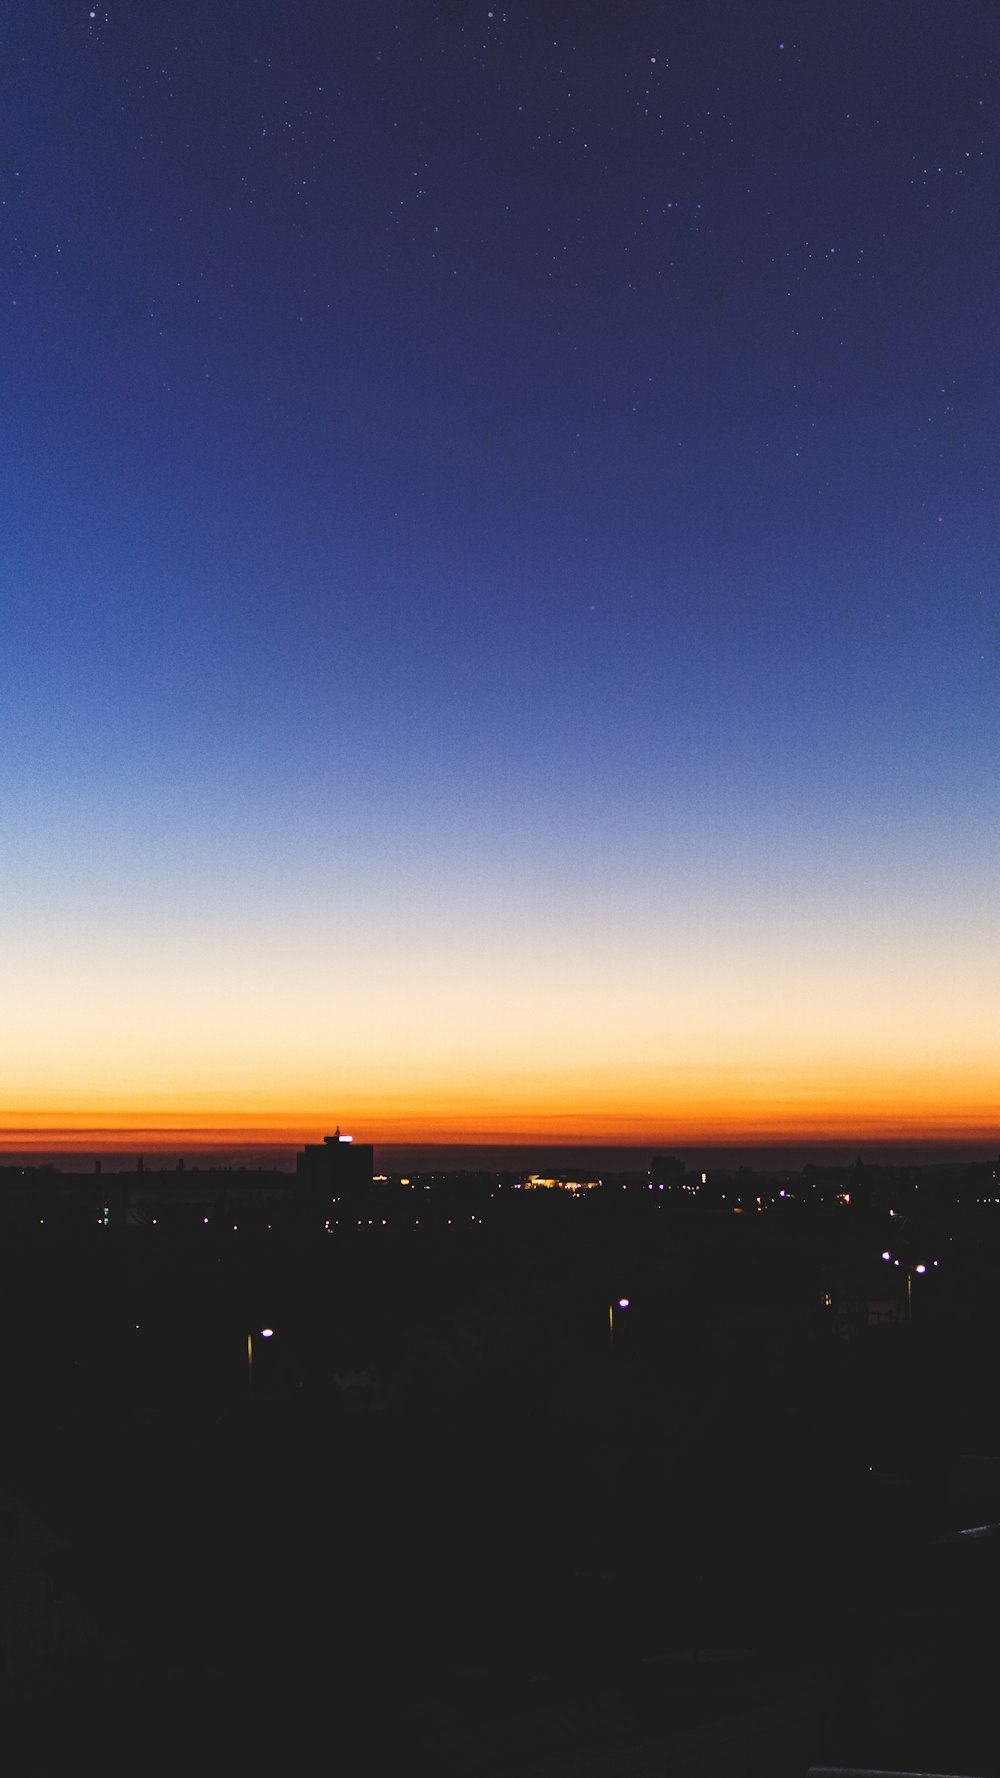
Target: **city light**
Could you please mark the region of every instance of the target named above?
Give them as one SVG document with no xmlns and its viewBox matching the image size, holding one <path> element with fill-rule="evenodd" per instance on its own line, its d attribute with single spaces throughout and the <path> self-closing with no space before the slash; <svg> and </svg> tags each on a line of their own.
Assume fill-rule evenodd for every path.
<svg viewBox="0 0 1000 1778">
<path fill-rule="evenodd" d="M 600 1186 L 602 1182 L 599 1178 L 576 1179 L 567 1174 L 548 1176 L 536 1173 L 531 1175 L 522 1182 L 526 1190 L 559 1190 L 574 1194 L 588 1191 Z M 651 1182 L 648 1189 L 654 1189 Z"/>
</svg>

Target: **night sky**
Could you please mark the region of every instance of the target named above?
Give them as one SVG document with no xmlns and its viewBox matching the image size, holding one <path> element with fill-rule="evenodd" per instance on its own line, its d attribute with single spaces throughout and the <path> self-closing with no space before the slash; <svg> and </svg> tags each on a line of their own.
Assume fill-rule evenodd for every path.
<svg viewBox="0 0 1000 1778">
<path fill-rule="evenodd" d="M 149 1127 L 320 1133 L 337 1121 L 370 1140 L 750 1140 L 808 1133 L 986 1136 L 1000 1115 L 998 880 L 1000 553 L 997 528 L 1000 8 L 983 0 L 660 0 L 324 0 L 10 0 L 0 26 L 0 197 L 3 238 L 0 1095 L 8 1145 Z"/>
</svg>

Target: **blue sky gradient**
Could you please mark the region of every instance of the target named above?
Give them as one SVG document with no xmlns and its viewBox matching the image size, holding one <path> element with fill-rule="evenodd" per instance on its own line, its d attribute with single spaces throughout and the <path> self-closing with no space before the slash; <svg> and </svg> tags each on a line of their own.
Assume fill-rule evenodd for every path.
<svg viewBox="0 0 1000 1778">
<path fill-rule="evenodd" d="M 111 1120 L 155 1105 L 351 1119 L 399 1135 L 535 1133 L 549 1078 L 553 1108 L 587 1103 L 615 1141 L 625 1103 L 651 1134 L 704 1129 L 709 1076 L 738 1140 L 834 1079 L 847 1116 L 859 1072 L 916 1113 L 901 1080 L 920 1081 L 921 1128 L 959 1115 L 995 1127 L 1000 574 L 997 531 L 998 11 L 982 4 L 651 4 L 234 4 L 108 4 L 11 7 L 1 31 L 8 132 L 0 189 L 5 250 L 0 807 L 5 863 L 0 892 L 10 1009 L 4 1117 Z M 731 1070 L 760 1075 L 746 1107 Z"/>
</svg>

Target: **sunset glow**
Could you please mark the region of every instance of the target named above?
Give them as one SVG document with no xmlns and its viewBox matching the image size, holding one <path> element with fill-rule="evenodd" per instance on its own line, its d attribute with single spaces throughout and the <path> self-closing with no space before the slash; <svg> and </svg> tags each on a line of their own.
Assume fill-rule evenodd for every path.
<svg viewBox="0 0 1000 1778">
<path fill-rule="evenodd" d="M 998 1122 L 996 984 L 981 962 L 988 949 L 987 919 L 938 940 L 917 907 L 900 908 L 875 884 L 862 907 L 835 908 L 818 892 L 787 918 L 764 896 L 756 912 L 736 898 L 696 912 L 647 877 L 645 915 L 633 879 L 616 904 L 629 915 L 618 932 L 603 931 L 593 885 L 566 887 L 562 923 L 494 865 L 485 892 L 469 888 L 462 919 L 443 924 L 425 909 L 354 908 L 342 959 L 333 932 L 306 909 L 284 934 L 265 908 L 229 928 L 192 925 L 176 955 L 164 962 L 139 931 L 110 933 L 95 914 L 83 957 L 39 929 L 36 948 L 8 961 L 7 982 L 25 1010 L 17 1028 L 0 1034 L 4 1140 L 10 1148 L 130 1147 L 174 1150 L 181 1141 L 224 1147 L 249 1141 L 294 1145 L 339 1121 L 378 1142 L 751 1143 L 865 1138 L 988 1141 Z"/>
<path fill-rule="evenodd" d="M 558 32 L 542 8 L 374 7 L 210 9 L 181 6 L 33 13 L 0 185 L 18 243 L 8 273 L 0 888 L 0 1140 L 9 1151 L 297 1143 L 347 1119 L 377 1142 L 727 1143 L 870 1138 L 994 1142 L 1000 1121 L 995 431 L 997 277 L 985 17 L 928 15 L 912 33 L 838 14 L 845 42 L 860 41 L 855 105 L 829 76 L 825 14 L 778 32 L 736 8 L 731 32 L 694 7 L 674 56 L 665 9 L 569 8 Z"/>
</svg>

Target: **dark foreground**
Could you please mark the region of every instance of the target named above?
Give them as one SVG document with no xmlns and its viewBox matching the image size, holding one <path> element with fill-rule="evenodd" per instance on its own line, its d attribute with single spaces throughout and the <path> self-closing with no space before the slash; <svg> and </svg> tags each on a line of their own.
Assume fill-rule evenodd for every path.
<svg viewBox="0 0 1000 1778">
<path fill-rule="evenodd" d="M 3 1702 L 13 1769 L 415 1772 L 478 1774 L 802 1773 L 813 1763 L 993 1774 L 1000 1769 L 993 1541 L 941 1538 L 1000 1511 L 987 1458 L 1000 1453 L 994 1401 L 996 1252 L 988 1227 L 925 1234 L 948 1255 L 906 1320 L 871 1326 L 857 1299 L 878 1290 L 879 1219 L 653 1215 L 651 1206 L 540 1195 L 479 1216 L 386 1220 L 326 1236 L 99 1229 L 57 1239 L 18 1231 L 0 1255 L 3 1458 Z"/>
</svg>

